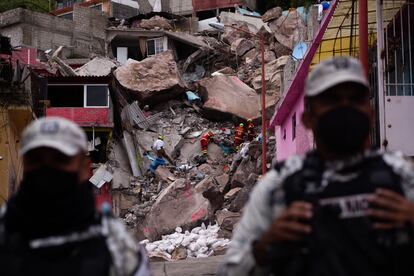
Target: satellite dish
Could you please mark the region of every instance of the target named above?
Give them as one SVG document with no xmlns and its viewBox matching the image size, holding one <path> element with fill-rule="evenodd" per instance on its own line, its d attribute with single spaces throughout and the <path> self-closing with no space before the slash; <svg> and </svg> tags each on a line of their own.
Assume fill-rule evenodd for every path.
<svg viewBox="0 0 414 276">
<path fill-rule="evenodd" d="M 302 60 L 304 57 L 307 51 L 308 47 L 306 43 L 304 42 L 300 42 L 294 47 L 292 55 L 295 60 Z"/>
</svg>

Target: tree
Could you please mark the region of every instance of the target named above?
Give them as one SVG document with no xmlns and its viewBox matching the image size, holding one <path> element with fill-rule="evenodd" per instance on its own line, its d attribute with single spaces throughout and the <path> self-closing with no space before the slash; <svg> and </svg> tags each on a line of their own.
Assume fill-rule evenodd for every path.
<svg viewBox="0 0 414 276">
<path fill-rule="evenodd" d="M 20 7 L 26 8 L 32 10 L 42 12 L 49 12 L 49 0 L 11 0 L 4 1 L 0 0 L 0 12 L 2 12 Z M 55 2 L 51 0 L 50 0 L 50 1 Z"/>
</svg>

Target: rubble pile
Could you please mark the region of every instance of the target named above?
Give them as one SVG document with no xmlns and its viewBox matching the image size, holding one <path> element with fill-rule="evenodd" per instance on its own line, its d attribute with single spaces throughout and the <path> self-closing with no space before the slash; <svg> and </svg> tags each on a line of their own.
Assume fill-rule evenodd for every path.
<svg viewBox="0 0 414 276">
<path fill-rule="evenodd" d="M 241 142 L 236 144 L 236 127 L 248 131 L 247 123 L 258 123 L 261 116 L 262 73 L 266 79 L 266 114 L 270 118 L 286 84 L 298 61 L 291 59 L 292 50 L 298 42 L 307 40 L 308 28 L 305 15 L 297 10 L 285 12 L 276 7 L 259 18 L 253 19 L 226 13 L 226 26 L 222 32 L 204 32 L 198 36 L 177 31 L 171 21 L 157 15 L 151 18 L 129 23 L 131 27 L 120 21 L 116 31 L 116 39 L 113 46 L 124 37 L 117 34 L 124 30 L 150 33 L 156 32 L 157 43 L 151 37 L 137 38 L 135 60 L 123 58 L 121 64 L 111 59 L 97 57 L 75 71 L 59 58 L 60 48 L 51 56 L 49 62 L 64 76 L 104 76 L 113 77 L 110 89 L 115 129 L 108 146 L 107 160 L 97 165 L 93 175 L 100 189 L 105 181 L 111 181 L 111 194 L 115 213 L 123 218 L 130 231 L 145 244 L 151 257 L 171 260 L 204 257 L 223 253 L 240 218 L 254 186 L 261 177 L 262 169 L 262 141 L 260 125 L 253 126 L 251 140 L 247 134 L 240 138 Z M 268 135 L 265 167 L 269 169 L 275 156 L 276 138 Z M 264 39 L 265 49 L 264 56 L 266 73 L 262 72 L 259 36 Z M 157 139 L 162 141 L 163 155 L 152 146 Z M 149 47 L 147 43 L 151 38 L 154 48 L 149 57 Z M 208 146 L 201 143 L 202 138 L 208 140 Z M 95 145 L 95 132 L 91 144 Z M 177 40 L 180 44 L 172 46 Z"/>
</svg>

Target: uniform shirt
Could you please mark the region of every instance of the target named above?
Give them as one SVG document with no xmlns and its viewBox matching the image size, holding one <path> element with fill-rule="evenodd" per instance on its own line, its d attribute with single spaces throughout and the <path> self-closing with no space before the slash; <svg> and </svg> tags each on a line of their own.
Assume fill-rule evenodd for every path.
<svg viewBox="0 0 414 276">
<path fill-rule="evenodd" d="M 264 176 L 262 180 L 256 185 L 251 195 L 240 222 L 235 230 L 231 244 L 226 256 L 225 263 L 220 275 L 235 275 L 239 276 L 248 275 L 267 275 L 267 267 L 259 267 L 256 263 L 253 253 L 253 243 L 259 239 L 265 231 L 267 231 L 273 221 L 278 218 L 287 205 L 283 185 L 286 179 L 296 173 L 303 169 L 304 157 L 295 156 L 286 160 L 280 171 L 272 170 Z M 384 162 L 392 169 L 395 174 L 401 177 L 401 186 L 406 197 L 409 201 L 414 202 L 414 172 L 412 163 L 408 161 L 398 154 L 388 153 L 377 153 L 382 157 Z M 341 182 L 348 182 L 347 177 L 352 175 L 341 174 L 337 171 L 356 165 L 370 154 L 374 154 L 374 152 L 367 152 L 362 156 L 351 159 L 345 162 L 334 162 L 325 165 L 325 169 L 322 176 L 322 182 L 328 183 L 332 181 Z"/>
<path fill-rule="evenodd" d="M 164 141 L 163 141 L 159 139 L 157 139 L 154 143 L 153 148 L 155 151 L 159 151 L 159 150 L 163 149 L 165 144 Z"/>
</svg>

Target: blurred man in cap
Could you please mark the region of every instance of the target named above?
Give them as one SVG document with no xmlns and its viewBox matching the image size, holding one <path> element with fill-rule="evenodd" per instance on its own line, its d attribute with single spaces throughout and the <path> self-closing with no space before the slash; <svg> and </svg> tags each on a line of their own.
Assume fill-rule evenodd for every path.
<svg viewBox="0 0 414 276">
<path fill-rule="evenodd" d="M 149 275 L 148 262 L 142 250 L 127 233 L 122 223 L 106 214 L 101 216 L 95 209 L 92 186 L 88 181 L 90 174 L 90 161 L 87 156 L 87 138 L 84 132 L 74 123 L 62 118 L 49 117 L 34 121 L 23 133 L 20 153 L 23 157 L 23 177 L 18 191 L 2 209 L 0 217 L 0 259 L 1 275 L 145 275 Z"/>
<path fill-rule="evenodd" d="M 413 230 L 414 226 L 414 174 L 412 164 L 399 155 L 369 149 L 369 135 L 373 122 L 373 111 L 370 105 L 369 85 L 362 67 L 358 60 L 347 57 L 329 59 L 316 66 L 310 74 L 305 86 L 305 111 L 302 118 L 304 126 L 313 132 L 316 148 L 303 157 L 294 156 L 275 166 L 256 186 L 246 207 L 227 254 L 223 275 L 310 275 L 314 276 L 331 275 L 414 275 L 414 266 L 410 263 L 414 252 Z"/>
</svg>

